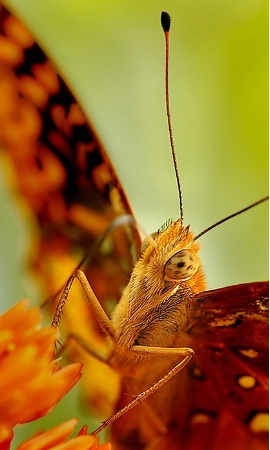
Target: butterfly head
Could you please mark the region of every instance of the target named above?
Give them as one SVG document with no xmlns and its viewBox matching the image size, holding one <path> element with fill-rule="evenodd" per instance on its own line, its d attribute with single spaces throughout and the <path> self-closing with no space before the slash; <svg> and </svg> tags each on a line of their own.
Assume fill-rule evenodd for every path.
<svg viewBox="0 0 270 450">
<path fill-rule="evenodd" d="M 183 284 L 196 289 L 196 292 L 199 292 L 205 288 L 204 276 L 198 254 L 199 247 L 188 227 L 183 227 L 181 219 L 169 224 L 167 228 L 151 234 L 144 239 L 141 249 L 141 255 L 146 265 L 153 270 L 153 274 L 159 272 L 162 276 L 164 281 L 179 284 Z"/>
</svg>

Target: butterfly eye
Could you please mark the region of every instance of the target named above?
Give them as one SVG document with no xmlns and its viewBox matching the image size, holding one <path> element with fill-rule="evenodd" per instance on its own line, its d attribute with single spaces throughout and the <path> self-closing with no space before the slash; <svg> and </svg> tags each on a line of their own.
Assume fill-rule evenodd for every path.
<svg viewBox="0 0 270 450">
<path fill-rule="evenodd" d="M 183 249 L 172 256 L 167 262 L 165 266 L 165 274 L 169 279 L 174 280 L 186 280 L 191 278 L 197 271 L 199 267 L 199 260 L 196 254 L 192 250 L 188 249 Z"/>
<path fill-rule="evenodd" d="M 154 241 L 156 236 L 160 233 L 157 232 L 153 232 L 155 233 L 152 233 L 145 238 L 142 242 L 141 247 L 141 253 L 143 253 L 147 247 L 148 247 L 150 243 Z"/>
</svg>

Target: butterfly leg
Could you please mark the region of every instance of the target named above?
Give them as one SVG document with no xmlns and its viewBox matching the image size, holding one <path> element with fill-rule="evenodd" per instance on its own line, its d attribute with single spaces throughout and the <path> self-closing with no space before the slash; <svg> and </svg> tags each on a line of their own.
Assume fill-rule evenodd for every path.
<svg viewBox="0 0 270 450">
<path fill-rule="evenodd" d="M 154 429 L 156 433 L 161 434 L 166 434 L 167 432 L 167 427 L 161 419 L 156 413 L 150 405 L 146 402 L 141 402 L 140 406 L 144 411 L 144 416 L 143 414 L 144 419 L 146 416 L 146 421 L 148 425 L 147 428 L 151 428 L 151 433 Z M 138 389 L 134 380 L 128 379 L 125 382 L 124 392 L 129 393 L 133 393 L 137 392 L 137 394 L 133 394 L 132 396 L 135 400 L 138 394 Z"/>
<path fill-rule="evenodd" d="M 83 289 L 88 303 L 91 309 L 101 328 L 107 336 L 108 336 L 113 340 L 115 339 L 115 335 L 114 330 L 110 321 L 104 310 L 99 302 L 92 289 L 85 275 L 81 270 L 77 270 L 69 278 L 65 288 L 62 293 L 53 318 L 52 326 L 58 327 L 63 313 L 64 308 L 66 304 L 70 290 L 75 279 L 77 278 L 81 285 Z"/>
<path fill-rule="evenodd" d="M 75 333 L 69 333 L 64 343 L 59 343 L 61 348 L 57 349 L 56 357 L 59 357 L 69 346 L 72 341 L 74 342 L 83 350 L 89 355 L 93 357 L 97 360 L 106 364 L 108 364 L 107 357 L 97 352 L 98 351 L 94 348 L 90 347 L 89 342 L 87 341 L 81 336 Z"/>
<path fill-rule="evenodd" d="M 91 433 L 96 435 L 124 414 L 143 402 L 151 395 L 159 389 L 165 384 L 173 378 L 177 373 L 183 369 L 193 356 L 194 352 L 191 348 L 181 347 L 183 348 L 152 347 L 135 345 L 132 347 L 132 351 L 138 355 L 142 356 L 153 357 L 167 357 L 165 358 L 174 357 L 183 357 L 183 359 L 175 365 L 163 376 L 159 380 L 153 384 L 147 389 L 139 394 L 126 406 L 102 423 L 100 427 L 99 427 Z"/>
</svg>

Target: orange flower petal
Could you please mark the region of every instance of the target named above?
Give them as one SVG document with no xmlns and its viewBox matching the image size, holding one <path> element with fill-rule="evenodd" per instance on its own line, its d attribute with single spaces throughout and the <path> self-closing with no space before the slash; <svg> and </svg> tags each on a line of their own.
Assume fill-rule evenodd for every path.
<svg viewBox="0 0 270 450">
<path fill-rule="evenodd" d="M 12 428 L 8 426 L 2 425 L 0 425 L 0 450 L 7 450 L 10 448 L 10 444 L 13 438 L 14 433 Z"/>
<path fill-rule="evenodd" d="M 111 450 L 112 448 L 110 443 L 106 443 L 104 444 L 97 448 L 100 450 Z"/>
<path fill-rule="evenodd" d="M 31 450 L 51 448 L 56 445 L 57 445 L 67 439 L 74 429 L 78 422 L 78 419 L 72 419 L 51 429 L 45 432 L 39 434 L 29 439 L 20 445 L 16 450 Z"/>
<path fill-rule="evenodd" d="M 81 435 L 86 435 L 88 431 L 88 429 L 87 425 L 84 425 L 81 429 L 78 434 L 78 436 Z"/>
<path fill-rule="evenodd" d="M 20 339 L 29 333 L 31 333 L 41 327 L 41 314 L 38 308 L 33 308 L 26 310 L 29 303 L 28 300 L 24 299 L 19 302 L 11 308 L 0 317 L 0 323 L 1 329 L 10 329 L 16 331 L 16 334 Z"/>
<path fill-rule="evenodd" d="M 98 439 L 94 436 L 88 435 L 84 435 L 86 436 L 79 436 L 65 443 L 63 443 L 54 447 L 53 446 L 53 450 L 95 450 L 99 449 L 98 444 Z"/>
<path fill-rule="evenodd" d="M 8 450 L 13 436 L 12 427 L 19 423 L 25 423 L 46 415 L 56 404 L 73 386 L 80 379 L 82 364 L 78 363 L 61 368 L 59 361 L 54 361 L 54 346 L 58 333 L 54 328 L 41 328 L 41 315 L 37 307 L 26 310 L 27 302 L 23 300 L 0 317 L 0 371 L 1 375 L 0 396 L 0 450 Z M 83 427 L 78 436 L 66 442 L 66 440 L 73 430 L 77 423 L 77 419 L 73 419 L 48 431 L 37 435 L 20 445 L 18 450 L 95 450 L 99 449 L 110 450 L 110 444 L 99 446 L 98 438 L 87 434 L 87 426 Z"/>
<path fill-rule="evenodd" d="M 41 329 L 41 315 L 38 308 L 26 309 L 27 303 L 24 299 L 0 317 L 0 371 L 1 375 L 0 398 L 0 424 L 14 426 L 19 423 L 25 423 L 41 417 L 47 414 L 74 385 L 80 379 L 82 364 L 76 363 L 61 369 L 59 362 L 53 361 L 55 341 L 59 333 L 53 327 Z"/>
<path fill-rule="evenodd" d="M 96 436 L 88 435 L 79 435 L 69 441 L 65 442 L 67 438 L 71 433 L 74 429 L 78 422 L 77 419 L 72 419 L 50 430 L 33 437 L 23 443 L 19 446 L 17 450 L 87 450 L 96 450 L 100 449 L 105 450 L 110 450 L 110 446 L 105 445 L 100 447 L 98 444 L 98 439 Z"/>
</svg>

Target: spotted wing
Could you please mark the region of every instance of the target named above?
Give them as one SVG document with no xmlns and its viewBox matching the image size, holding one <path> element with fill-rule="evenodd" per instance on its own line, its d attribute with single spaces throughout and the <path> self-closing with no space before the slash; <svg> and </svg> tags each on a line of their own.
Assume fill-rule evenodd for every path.
<svg viewBox="0 0 270 450">
<path fill-rule="evenodd" d="M 13 190 L 24 205 L 24 218 L 33 231 L 30 258 L 31 269 L 43 289 L 42 298 L 46 298 L 61 289 L 82 258 L 86 258 L 106 229 L 118 217 L 124 214 L 132 215 L 132 211 L 112 164 L 99 138 L 65 83 L 24 25 L 3 7 L 0 8 L 0 138 L 4 168 L 12 172 Z M 98 298 L 107 310 L 111 310 L 120 297 L 122 288 L 126 285 L 140 245 L 140 239 L 135 228 L 126 225 L 115 227 L 108 235 L 100 249 L 95 251 L 83 267 Z M 90 327 L 94 320 L 86 303 L 79 292 L 69 304 L 62 323 L 66 325 L 68 332 L 80 332 L 89 343 L 95 339 L 103 349 L 104 337 L 97 326 Z M 97 393 L 95 403 L 102 403 Z M 55 311 L 55 303 L 50 311 Z"/>
<path fill-rule="evenodd" d="M 40 240 L 33 265 L 44 273 L 51 260 L 61 249 L 70 255 L 76 253 L 74 264 L 91 249 L 93 244 L 116 217 L 122 214 L 132 214 L 130 206 L 111 162 L 100 140 L 78 104 L 60 76 L 46 56 L 20 21 L 2 7 L 0 19 L 0 57 L 1 71 L 0 81 L 1 97 L 0 120 L 0 139 L 6 157 L 12 164 L 16 182 L 16 189 L 26 200 L 28 205 L 36 217 L 39 225 Z M 127 269 L 125 276 L 119 274 L 110 275 L 110 270 L 103 269 L 109 278 L 108 284 L 115 290 L 110 295 L 119 298 L 119 287 L 126 283 L 132 263 L 130 256 L 131 243 L 138 242 L 138 234 L 132 230 L 129 238 L 122 228 L 116 244 L 112 236 L 105 257 L 110 253 L 115 259 L 114 267 L 121 266 L 115 260 L 127 259 Z M 93 282 L 99 277 L 95 276 Z M 92 264 L 96 267 L 97 262 Z"/>
<path fill-rule="evenodd" d="M 187 332 L 194 343 L 195 357 L 188 369 L 189 375 L 189 390 L 190 394 L 183 406 L 186 410 L 185 415 L 182 419 L 185 426 L 181 432 L 192 440 L 193 435 L 201 442 L 209 442 L 209 448 L 218 449 L 229 448 L 264 448 L 267 428 L 268 398 L 268 283 L 249 283 L 201 293 L 197 298 L 198 308 L 194 317 L 194 322 Z M 201 431 L 194 433 L 196 428 Z"/>
<path fill-rule="evenodd" d="M 195 355 L 185 369 L 147 400 L 151 408 L 167 427 L 169 431 L 162 437 L 153 430 L 151 435 L 151 424 L 141 420 L 145 412 L 141 406 L 139 412 L 132 411 L 115 423 L 112 428 L 112 442 L 115 449 L 147 449 L 164 450 L 169 448 L 173 450 L 183 449 L 188 450 L 258 450 L 263 450 L 268 448 L 268 361 L 268 283 L 249 283 L 203 292 L 195 298 L 195 309 L 185 332 L 179 336 L 178 345 L 189 346 L 195 350 Z M 123 391 L 120 406 L 129 400 Z"/>
</svg>

